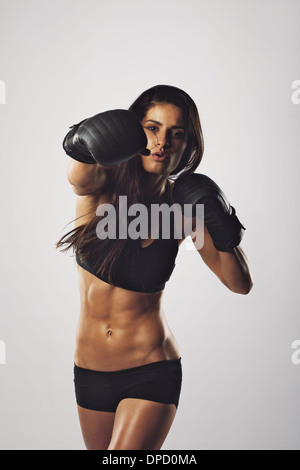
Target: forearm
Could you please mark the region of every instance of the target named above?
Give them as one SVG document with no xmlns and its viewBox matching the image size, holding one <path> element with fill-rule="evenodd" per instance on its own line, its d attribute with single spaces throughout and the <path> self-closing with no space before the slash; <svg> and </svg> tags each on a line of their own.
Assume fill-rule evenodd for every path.
<svg viewBox="0 0 300 470">
<path fill-rule="evenodd" d="M 236 293 L 244 294 L 244 295 L 249 293 L 253 285 L 248 259 L 246 255 L 240 246 L 234 248 L 232 252 L 225 252 L 219 251 L 222 275 L 227 286 L 231 290 Z"/>
<path fill-rule="evenodd" d="M 67 174 L 70 184 L 77 188 L 84 189 L 89 189 L 93 190 L 98 188 L 101 189 L 101 186 L 105 183 L 106 173 L 106 169 L 99 164 L 87 164 L 79 162 L 75 160 L 71 160 L 69 164 Z"/>
</svg>

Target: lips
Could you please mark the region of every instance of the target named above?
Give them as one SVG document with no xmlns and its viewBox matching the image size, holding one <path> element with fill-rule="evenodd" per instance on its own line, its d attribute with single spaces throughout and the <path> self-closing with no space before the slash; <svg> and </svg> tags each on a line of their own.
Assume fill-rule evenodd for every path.
<svg viewBox="0 0 300 470">
<path fill-rule="evenodd" d="M 165 160 L 166 156 L 164 153 L 160 152 L 157 152 L 153 154 L 152 155 L 154 159 L 154 160 L 158 161 L 162 161 Z"/>
</svg>

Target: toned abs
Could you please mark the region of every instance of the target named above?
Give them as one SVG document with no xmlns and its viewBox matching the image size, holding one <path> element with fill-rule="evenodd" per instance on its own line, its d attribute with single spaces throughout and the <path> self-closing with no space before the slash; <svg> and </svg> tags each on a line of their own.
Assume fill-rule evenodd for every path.
<svg viewBox="0 0 300 470">
<path fill-rule="evenodd" d="M 161 304 L 163 291 L 152 293 L 135 292 L 108 284 L 77 265 L 80 294 L 80 314 L 77 332 L 75 362 L 79 367 L 95 370 L 110 371 L 134 367 L 153 362 L 164 360 L 177 359 L 180 355 L 176 341 L 167 324 Z M 81 225 L 89 220 L 86 214 L 90 209 L 91 196 L 77 196 L 76 217 L 80 217 L 77 223 Z M 144 239 L 145 244 L 150 242 Z"/>
</svg>

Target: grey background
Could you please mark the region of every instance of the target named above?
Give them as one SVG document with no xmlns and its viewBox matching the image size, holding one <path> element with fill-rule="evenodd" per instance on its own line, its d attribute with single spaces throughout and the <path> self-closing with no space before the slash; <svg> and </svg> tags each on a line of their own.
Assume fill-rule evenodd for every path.
<svg viewBox="0 0 300 470">
<path fill-rule="evenodd" d="M 199 109 L 205 140 L 205 155 L 197 171 L 207 174 L 221 186 L 247 228 L 242 245 L 249 258 L 254 284 L 251 294 L 244 296 L 230 292 L 204 264 L 196 251 L 188 249 L 188 242 L 181 246 L 174 273 L 165 290 L 163 304 L 167 319 L 181 350 L 184 378 L 178 414 L 162 449 L 299 449 L 299 425 L 300 367 L 292 363 L 292 343 L 300 338 L 299 301 L 299 182 L 300 106 L 292 102 L 292 83 L 300 78 L 300 2 L 295 0 L 126 0 L 97 1 L 93 0 L 0 0 L 0 79 L 6 83 L 6 104 L 0 104 L 1 278 L 0 340 L 6 343 L 6 365 L 0 365 L 0 449 L 84 449 L 75 404 L 72 370 L 75 334 L 79 310 L 79 295 L 75 259 L 54 249 L 54 244 L 62 234 L 73 227 L 76 197 L 67 181 L 66 172 L 69 159 L 60 145 L 70 125 L 99 112 L 116 108 L 127 108 L 142 91 L 158 83 L 180 86 L 193 97 Z"/>
</svg>

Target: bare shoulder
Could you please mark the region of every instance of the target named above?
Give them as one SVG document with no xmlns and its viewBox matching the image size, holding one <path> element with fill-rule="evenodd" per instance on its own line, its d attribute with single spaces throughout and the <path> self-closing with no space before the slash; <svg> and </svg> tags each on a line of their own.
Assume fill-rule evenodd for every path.
<svg viewBox="0 0 300 470">
<path fill-rule="evenodd" d="M 76 214 L 75 227 L 81 225 L 88 223 L 95 215 L 97 206 L 104 200 L 106 194 L 102 192 L 96 193 L 96 192 L 89 195 L 79 196 L 79 194 L 76 198 L 75 212 Z"/>
<path fill-rule="evenodd" d="M 90 220 L 92 216 L 91 214 L 93 202 L 93 197 L 92 195 L 88 195 L 82 196 L 77 195 L 76 198 L 75 210 L 76 216 L 75 223 L 75 227 L 85 224 Z"/>
</svg>

